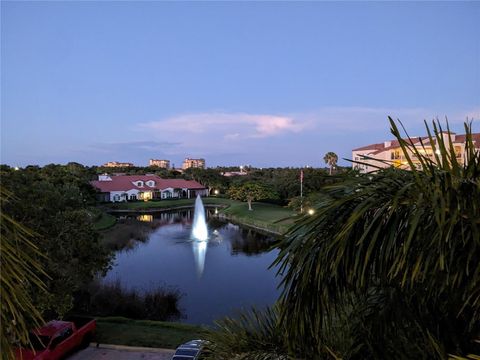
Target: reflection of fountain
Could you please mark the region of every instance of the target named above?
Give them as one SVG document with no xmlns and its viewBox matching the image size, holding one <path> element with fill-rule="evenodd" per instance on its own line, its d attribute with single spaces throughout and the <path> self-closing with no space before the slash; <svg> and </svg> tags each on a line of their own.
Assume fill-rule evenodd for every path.
<svg viewBox="0 0 480 360">
<path fill-rule="evenodd" d="M 192 245 L 195 260 L 196 270 L 197 268 L 197 273 L 200 277 L 203 273 L 204 269 L 205 261 L 207 246 L 207 241 L 193 241 Z"/>
<path fill-rule="evenodd" d="M 191 235 L 193 239 L 193 251 L 198 274 L 200 276 L 202 275 L 204 268 L 206 252 L 207 248 L 208 236 L 208 231 L 205 216 L 205 210 L 200 196 L 198 195 L 195 202 L 194 218 L 193 222 L 192 231 Z"/>
</svg>

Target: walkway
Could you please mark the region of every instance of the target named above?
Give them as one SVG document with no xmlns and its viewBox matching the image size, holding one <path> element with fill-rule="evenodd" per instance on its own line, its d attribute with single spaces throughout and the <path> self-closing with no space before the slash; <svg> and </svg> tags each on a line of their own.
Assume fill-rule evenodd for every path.
<svg viewBox="0 0 480 360">
<path fill-rule="evenodd" d="M 68 358 L 68 360 L 143 360 L 171 360 L 175 350 L 167 349 L 144 348 L 136 347 L 131 347 L 111 345 L 100 345 L 97 349 L 96 345 L 92 345 L 86 349 L 76 353 Z"/>
</svg>

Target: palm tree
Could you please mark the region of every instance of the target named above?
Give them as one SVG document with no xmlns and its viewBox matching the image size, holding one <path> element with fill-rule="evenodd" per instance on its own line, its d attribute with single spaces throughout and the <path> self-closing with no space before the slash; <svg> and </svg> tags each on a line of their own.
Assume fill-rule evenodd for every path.
<svg viewBox="0 0 480 360">
<path fill-rule="evenodd" d="M 334 167 L 335 167 L 338 160 L 338 156 L 333 152 L 329 152 L 325 154 L 324 159 L 325 163 L 330 167 L 329 174 L 332 175 L 332 171 Z"/>
<path fill-rule="evenodd" d="M 276 263 L 285 275 L 283 279 L 284 292 L 281 300 L 284 320 L 289 324 L 289 341 L 293 344 L 303 344 L 319 353 L 323 347 L 321 335 L 335 327 L 341 314 L 350 313 L 354 329 L 352 333 L 357 345 L 357 356 L 361 358 L 445 358 L 448 353 L 478 351 L 474 341 L 480 331 L 480 155 L 473 144 L 471 124 L 466 124 L 465 164 L 460 164 L 451 141 L 443 141 L 441 124 L 433 122 L 433 132 L 426 126 L 436 159 L 430 159 L 409 140 L 403 140 L 396 123 L 389 117 L 392 132 L 397 139 L 410 166 L 409 170 L 381 169 L 376 173 L 354 178 L 327 188 L 325 198 L 317 204 L 315 216 L 304 219 L 293 228 L 280 246 L 281 250 Z M 410 154 L 420 161 L 423 170 L 417 169 Z"/>
<path fill-rule="evenodd" d="M 275 330 L 265 331 L 267 327 L 258 321 L 254 330 L 238 323 L 219 328 L 220 335 L 212 337 L 214 348 L 227 349 L 220 344 L 232 343 L 243 344 L 251 350 L 281 349 L 292 357 L 310 359 L 364 358 L 379 359 L 444 359 L 451 354 L 459 354 L 473 359 L 479 353 L 480 307 L 480 154 L 473 144 L 471 124 L 466 124 L 465 163 L 459 163 L 450 140 L 443 141 L 441 124 L 433 122 L 433 134 L 426 125 L 435 159 L 427 157 L 408 140 L 403 140 L 396 123 L 389 117 L 392 132 L 399 141 L 411 169 L 405 170 L 396 168 L 380 169 L 374 174 L 360 175 L 328 187 L 317 203 L 315 215 L 300 219 L 279 244 L 280 252 L 275 264 L 283 276 L 282 282 L 283 290 L 278 306 L 279 314 L 272 323 Z M 240 358 L 245 348 L 235 347 L 230 358 Z M 267 334 L 254 342 L 246 342 L 252 333 Z M 417 170 L 411 154 L 420 161 L 423 170 Z M 283 334 L 276 337 L 267 335 L 273 333 Z M 279 345 L 287 342 L 287 350 Z"/>
<path fill-rule="evenodd" d="M 213 358 L 217 360 L 285 360 L 289 359 L 285 327 L 281 325 L 280 316 L 280 311 L 278 305 L 261 311 L 254 308 L 249 312 L 240 314 L 234 318 L 227 317 L 216 322 L 216 330 L 208 332 L 207 337 L 209 341 L 206 350 L 206 359 L 213 355 Z"/>
<path fill-rule="evenodd" d="M 33 233 L 8 215 L 3 206 L 13 198 L 12 194 L 3 188 L 0 188 L 0 197 L 2 208 L 0 215 L 1 238 L 0 247 L 1 270 L 0 275 L 0 296 L 1 311 L 0 334 L 1 339 L 2 359 L 14 359 L 12 341 L 17 341 L 28 346 L 30 342 L 28 334 L 31 327 L 40 325 L 43 321 L 41 315 L 32 303 L 29 291 L 45 291 L 45 286 L 40 277 L 45 275 L 39 263 L 35 258 L 41 255 L 36 247 L 31 241 Z"/>
</svg>

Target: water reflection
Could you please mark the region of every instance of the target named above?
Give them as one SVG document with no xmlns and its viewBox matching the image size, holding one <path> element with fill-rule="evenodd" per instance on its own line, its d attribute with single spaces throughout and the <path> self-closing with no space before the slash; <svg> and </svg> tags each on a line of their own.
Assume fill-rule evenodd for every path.
<svg viewBox="0 0 480 360">
<path fill-rule="evenodd" d="M 249 256 L 253 256 L 258 255 L 270 250 L 275 242 L 275 238 L 271 236 L 265 235 L 261 235 L 251 229 L 245 228 L 241 228 L 237 226 L 233 232 L 232 230 L 232 235 L 230 239 L 232 248 L 232 255 L 245 254 Z"/>
<path fill-rule="evenodd" d="M 140 221 L 147 222 L 153 222 L 153 215 L 147 214 L 143 214 L 141 215 L 140 215 L 136 218 Z"/>
<path fill-rule="evenodd" d="M 205 264 L 205 260 L 208 242 L 206 241 L 194 241 L 196 240 L 192 241 L 192 245 L 194 256 L 197 274 L 200 278 L 202 275 L 204 270 Z"/>
</svg>

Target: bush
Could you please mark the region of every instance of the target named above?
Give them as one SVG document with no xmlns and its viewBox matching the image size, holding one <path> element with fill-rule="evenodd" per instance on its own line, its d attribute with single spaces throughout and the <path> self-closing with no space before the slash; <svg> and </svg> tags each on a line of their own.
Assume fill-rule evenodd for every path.
<svg viewBox="0 0 480 360">
<path fill-rule="evenodd" d="M 127 289 L 122 286 L 119 281 L 111 283 L 103 283 L 95 282 L 82 292 L 77 294 L 76 298 L 77 302 L 73 311 L 77 313 L 85 313 L 94 316 L 120 316 L 135 319 L 142 319 L 166 321 L 172 321 L 182 318 L 182 314 L 179 308 L 179 302 L 182 296 L 178 289 L 167 287 L 160 287 L 145 291 L 140 291 L 136 289 Z"/>
</svg>

